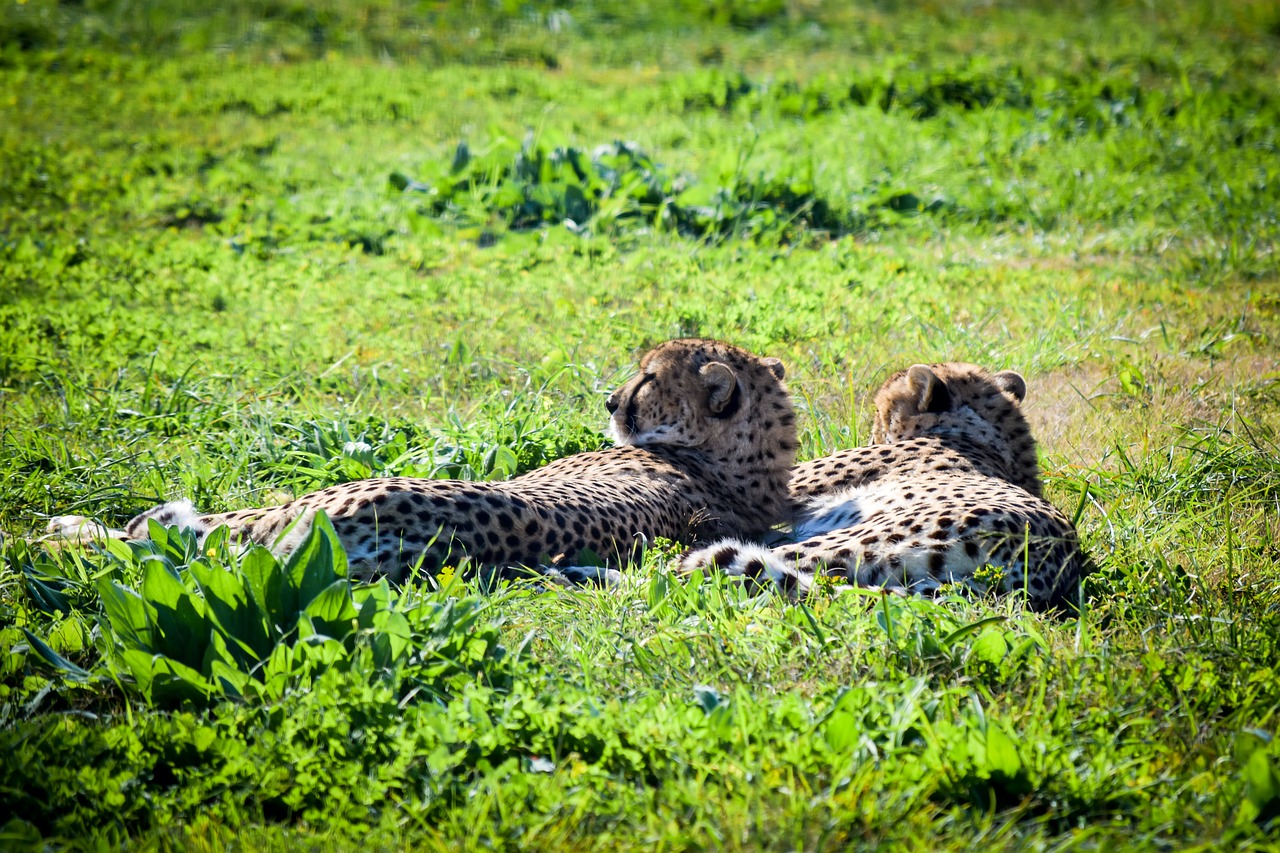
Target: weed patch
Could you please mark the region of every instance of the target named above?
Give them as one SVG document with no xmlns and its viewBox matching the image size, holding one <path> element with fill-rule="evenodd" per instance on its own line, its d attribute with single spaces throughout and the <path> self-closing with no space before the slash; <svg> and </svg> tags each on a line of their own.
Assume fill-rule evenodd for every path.
<svg viewBox="0 0 1280 853">
<path fill-rule="evenodd" d="M 674 176 L 632 143 L 617 142 L 596 147 L 589 156 L 574 147 L 558 147 L 548 151 L 529 136 L 513 154 L 510 143 L 498 143 L 477 157 L 466 143 L 459 143 L 447 171 L 442 166 L 424 180 L 415 180 L 395 171 L 388 180 L 395 190 L 425 194 L 430 200 L 419 208 L 422 214 L 476 225 L 496 221 L 513 230 L 560 224 L 575 232 L 625 236 L 650 230 L 669 231 L 695 239 L 715 241 L 732 235 L 786 241 L 806 226 L 840 232 L 845 224 L 807 182 L 783 177 L 735 181 L 731 187 L 708 187 L 684 175 Z"/>
</svg>

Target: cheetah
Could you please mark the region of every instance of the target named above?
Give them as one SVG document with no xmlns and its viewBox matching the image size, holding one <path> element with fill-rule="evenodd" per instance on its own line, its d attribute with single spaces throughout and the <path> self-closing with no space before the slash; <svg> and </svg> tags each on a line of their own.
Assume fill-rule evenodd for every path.
<svg viewBox="0 0 1280 853">
<path fill-rule="evenodd" d="M 506 481 L 478 482 L 397 477 L 361 480 L 332 486 L 277 506 L 199 515 L 187 501 L 169 502 L 137 516 L 124 527 L 125 538 L 146 539 L 149 520 L 193 529 L 202 538 L 221 525 L 229 527 L 233 541 L 267 544 L 282 557 L 292 552 L 304 538 L 318 509 L 328 514 L 356 577 L 384 576 L 401 583 L 416 565 L 432 573 L 465 560 L 471 565 L 502 568 L 572 565 L 582 552 L 590 551 L 613 567 L 624 567 L 636 559 L 645 541 L 660 537 L 689 543 L 727 536 L 756 537 L 787 518 L 786 486 L 797 448 L 794 414 L 779 359 L 759 357 L 730 344 L 704 339 L 683 339 L 663 343 L 642 357 L 638 374 L 606 399 L 614 447 L 567 457 Z"/>
<path fill-rule="evenodd" d="M 997 570 L 1003 592 L 1025 590 L 1031 608 L 1057 611 L 1074 602 L 1086 565 L 1073 524 L 1043 497 L 1035 443 L 1020 407 L 1026 395 L 1026 381 L 1014 371 L 991 373 L 971 363 L 916 364 L 888 379 L 876 395 L 872 445 L 844 451 L 796 466 L 788 489 L 797 509 L 791 543 L 770 548 L 735 540 L 714 543 L 684 555 L 679 568 L 684 573 L 712 567 L 757 584 L 766 575 L 782 593 L 794 597 L 807 593 L 819 573 L 860 586 L 915 593 L 935 592 L 948 583 L 984 590 L 987 584 L 974 574 L 987 565 Z"/>
</svg>

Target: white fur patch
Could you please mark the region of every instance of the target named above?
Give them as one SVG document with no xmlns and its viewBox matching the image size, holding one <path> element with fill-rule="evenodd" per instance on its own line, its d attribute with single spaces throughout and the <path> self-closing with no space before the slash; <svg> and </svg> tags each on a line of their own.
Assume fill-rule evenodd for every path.
<svg viewBox="0 0 1280 853">
<path fill-rule="evenodd" d="M 648 445 L 669 443 L 668 436 L 677 431 L 672 425 L 660 425 L 645 431 L 627 436 L 622 436 L 615 422 L 612 418 L 606 434 L 618 446 L 638 446 L 642 447 Z"/>
<path fill-rule="evenodd" d="M 622 573 L 616 569 L 597 566 L 562 566 L 560 567 L 539 567 L 538 571 L 542 572 L 549 581 L 569 586 L 576 586 L 593 585 L 603 587 L 616 587 L 622 582 Z"/>
<path fill-rule="evenodd" d="M 154 519 L 159 523 L 168 527 L 176 526 L 182 529 L 191 530 L 202 536 L 206 535 L 209 531 L 208 525 L 203 521 L 189 499 L 167 502 L 145 512 L 137 519 L 130 523 L 130 527 L 144 519 Z"/>
<path fill-rule="evenodd" d="M 799 541 L 859 524 L 880 513 L 904 507 L 907 502 L 900 496 L 905 486 L 899 481 L 892 481 L 883 484 L 875 482 L 865 486 L 856 486 L 810 500 L 803 514 L 795 525 L 794 540 Z"/>
<path fill-rule="evenodd" d="M 678 569 L 679 573 L 686 575 L 699 569 L 705 572 L 719 571 L 730 577 L 744 577 L 753 576 L 757 582 L 764 583 L 766 576 L 782 593 L 803 597 L 812 585 L 812 576 L 808 573 L 800 570 L 766 546 L 737 539 L 724 539 L 686 555 L 681 561 Z M 725 564 L 715 565 L 717 558 L 727 550 L 733 551 L 732 558 Z M 763 565 L 763 571 L 747 571 L 754 562 Z"/>
<path fill-rule="evenodd" d="M 122 539 L 126 537 L 123 531 L 109 528 L 87 517 L 75 515 L 64 515 L 51 518 L 46 528 L 48 537 L 76 543 L 89 543 L 109 539 Z"/>
</svg>

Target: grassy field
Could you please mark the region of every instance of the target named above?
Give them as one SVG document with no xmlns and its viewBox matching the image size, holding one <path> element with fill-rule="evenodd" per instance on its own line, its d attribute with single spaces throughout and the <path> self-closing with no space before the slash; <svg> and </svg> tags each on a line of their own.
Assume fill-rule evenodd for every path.
<svg viewBox="0 0 1280 853">
<path fill-rule="evenodd" d="M 670 849 L 1271 849 L 1280 844 L 1280 15 L 1274 3 L 846 3 L 812 0 L 292 3 L 270 0 L 61 3 L 29 0 L 0 4 L 0 843 L 0 847 Z M 675 547 L 654 549 L 617 590 L 482 590 L 449 575 L 400 589 L 353 586 L 323 534 L 288 565 L 157 531 L 157 544 L 74 552 L 30 544 L 53 514 L 78 513 L 118 525 L 155 502 L 186 495 L 207 511 L 240 508 L 371 475 L 501 478 L 603 443 L 604 399 L 652 343 L 690 334 L 723 338 L 785 361 L 799 408 L 803 459 L 866 441 L 870 395 L 889 372 L 919 361 L 965 360 L 1024 373 L 1050 499 L 1076 519 L 1097 568 L 1079 619 L 1041 618 L 1012 602 L 822 594 L 795 606 L 712 579 L 684 583 L 667 574 Z"/>
</svg>

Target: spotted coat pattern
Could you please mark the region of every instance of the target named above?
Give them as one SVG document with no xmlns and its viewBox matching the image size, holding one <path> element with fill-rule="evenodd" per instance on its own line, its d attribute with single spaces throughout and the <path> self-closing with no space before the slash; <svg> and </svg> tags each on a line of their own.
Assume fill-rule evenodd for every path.
<svg viewBox="0 0 1280 853">
<path fill-rule="evenodd" d="M 659 537 L 691 543 L 726 536 L 756 537 L 787 518 L 789 508 L 785 491 L 796 448 L 794 417 L 781 363 L 718 341 L 687 339 L 663 343 L 642 358 L 639 374 L 607 398 L 613 448 L 570 456 L 506 481 L 476 482 L 392 477 L 337 484 L 278 506 L 200 515 L 186 502 L 171 502 L 139 515 L 125 527 L 128 538 L 145 538 L 148 518 L 192 528 L 203 536 L 221 524 L 230 527 L 233 539 L 273 545 L 277 553 L 288 554 L 301 542 L 317 509 L 326 511 L 357 575 L 385 575 L 398 582 L 418 562 L 430 572 L 463 561 L 486 566 L 572 565 L 585 549 L 619 567 L 633 561 L 644 541 Z M 301 516 L 303 520 L 282 537 L 289 525 Z"/>
<path fill-rule="evenodd" d="M 933 592 L 948 583 L 986 589 L 974 572 L 989 565 L 998 569 L 1003 592 L 1024 591 L 1036 609 L 1060 608 L 1074 601 L 1086 564 L 1072 523 L 1055 507 L 1044 500 L 1034 440 L 1020 406 L 1026 395 L 1026 381 L 1013 371 L 992 374 L 973 364 L 916 365 L 891 377 L 877 393 L 872 445 L 844 451 L 796 466 L 789 488 L 798 510 L 791 542 L 771 549 L 731 539 L 690 552 L 682 560 L 682 571 L 713 567 L 757 583 L 767 579 L 788 596 L 803 595 L 820 573 L 857 585 L 906 592 Z"/>
</svg>

